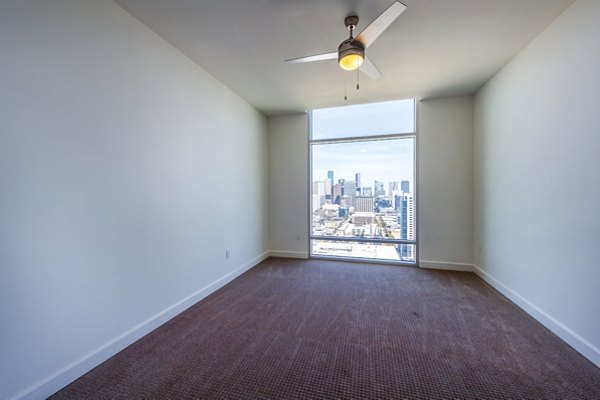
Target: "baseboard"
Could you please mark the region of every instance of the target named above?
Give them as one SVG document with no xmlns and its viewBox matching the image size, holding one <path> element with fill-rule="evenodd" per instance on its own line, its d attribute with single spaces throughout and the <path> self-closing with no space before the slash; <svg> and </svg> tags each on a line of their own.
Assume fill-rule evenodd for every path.
<svg viewBox="0 0 600 400">
<path fill-rule="evenodd" d="M 269 252 L 269 256 L 274 257 L 290 258 L 307 259 L 308 257 L 308 253 L 306 252 L 290 251 L 276 250 L 272 250 L 270 251 Z"/>
<path fill-rule="evenodd" d="M 424 260 L 420 260 L 418 264 L 420 268 L 431 269 L 447 270 L 456 271 L 464 271 L 471 272 L 475 269 L 473 264 L 450 262 L 434 261 Z"/>
<path fill-rule="evenodd" d="M 12 399 L 35 399 L 46 398 L 64 387 L 152 331 L 215 291 L 264 260 L 269 257 L 269 252 L 265 252 L 231 272 L 216 280 L 136 326 L 97 349 L 89 353 L 78 360 L 54 373 L 46 378 L 15 395 Z"/>
<path fill-rule="evenodd" d="M 565 325 L 538 307 L 482 269 L 476 265 L 473 265 L 473 271 L 480 277 L 543 325 L 597 366 L 600 367 L 600 350 L 590 342 L 580 336 Z"/>
</svg>

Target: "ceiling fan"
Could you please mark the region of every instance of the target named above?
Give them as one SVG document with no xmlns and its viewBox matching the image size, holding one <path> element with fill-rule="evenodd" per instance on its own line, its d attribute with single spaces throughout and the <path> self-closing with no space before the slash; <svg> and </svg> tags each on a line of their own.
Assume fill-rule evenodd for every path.
<svg viewBox="0 0 600 400">
<path fill-rule="evenodd" d="M 406 10 L 407 6 L 396 0 L 392 5 L 381 14 L 368 26 L 358 35 L 354 37 L 354 30 L 358 23 L 359 19 L 357 15 L 350 15 L 345 18 L 344 22 L 350 33 L 349 38 L 343 41 L 339 46 L 337 51 L 285 60 L 288 63 L 301 63 L 333 59 L 337 58 L 341 68 L 345 70 L 350 71 L 358 69 L 371 78 L 377 80 L 382 74 L 364 51 L 391 25 L 396 18 Z"/>
</svg>

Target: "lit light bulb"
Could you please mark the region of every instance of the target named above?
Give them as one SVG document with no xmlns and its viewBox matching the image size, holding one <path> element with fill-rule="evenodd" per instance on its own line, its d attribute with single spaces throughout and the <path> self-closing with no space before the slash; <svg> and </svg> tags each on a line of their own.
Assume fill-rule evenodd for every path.
<svg viewBox="0 0 600 400">
<path fill-rule="evenodd" d="M 363 56 L 360 54 L 353 53 L 355 54 L 349 54 L 340 59 L 339 62 L 340 67 L 344 69 L 345 70 L 350 71 L 354 70 L 358 68 L 363 64 L 364 60 Z"/>
</svg>

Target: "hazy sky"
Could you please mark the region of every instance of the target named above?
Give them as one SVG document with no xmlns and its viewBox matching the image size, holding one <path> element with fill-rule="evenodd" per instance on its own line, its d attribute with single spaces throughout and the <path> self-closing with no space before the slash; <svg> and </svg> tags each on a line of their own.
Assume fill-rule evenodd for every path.
<svg viewBox="0 0 600 400">
<path fill-rule="evenodd" d="M 312 140 L 390 134 L 415 133 L 415 108 L 413 99 L 395 101 L 321 109 L 312 111 Z"/>
<path fill-rule="evenodd" d="M 409 138 L 361 142 L 326 144 L 312 144 L 313 181 L 322 181 L 327 179 L 327 171 L 334 170 L 334 184 L 340 179 L 355 180 L 355 173 L 361 173 L 361 186 L 374 187 L 374 180 L 382 181 L 387 194 L 389 187 L 388 182 L 410 181 L 411 192 L 414 192 L 413 182 L 414 178 L 414 138 Z M 414 101 L 410 99 L 390 102 L 315 110 L 312 116 L 312 139 L 323 139 L 414 132 Z"/>
</svg>

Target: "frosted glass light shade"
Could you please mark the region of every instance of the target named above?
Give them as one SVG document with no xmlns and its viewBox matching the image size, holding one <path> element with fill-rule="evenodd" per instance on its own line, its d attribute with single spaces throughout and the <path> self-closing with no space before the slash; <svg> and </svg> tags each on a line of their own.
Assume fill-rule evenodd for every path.
<svg viewBox="0 0 600 400">
<path fill-rule="evenodd" d="M 339 66 L 345 70 L 351 71 L 356 69 L 360 67 L 363 63 L 364 61 L 364 57 L 360 54 L 348 54 L 339 60 Z"/>
</svg>

